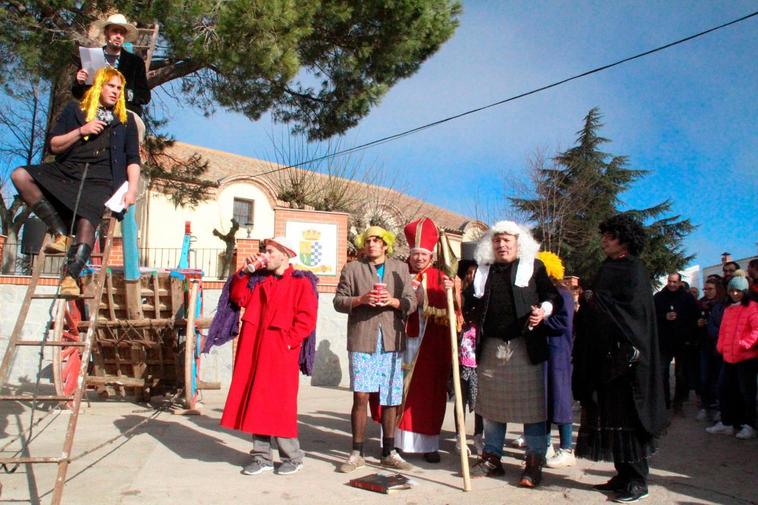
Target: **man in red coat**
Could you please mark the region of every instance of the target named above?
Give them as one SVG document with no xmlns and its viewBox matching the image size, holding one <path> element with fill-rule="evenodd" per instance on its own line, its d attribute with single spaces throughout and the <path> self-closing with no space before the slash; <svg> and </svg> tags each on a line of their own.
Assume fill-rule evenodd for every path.
<svg viewBox="0 0 758 505">
<path fill-rule="evenodd" d="M 453 287 L 453 282 L 440 270 L 432 266 L 433 255 L 439 236 L 435 223 L 430 218 L 421 218 L 410 223 L 403 229 L 410 248 L 409 265 L 418 302 L 418 309 L 409 315 L 406 331 L 408 337 L 404 356 L 405 380 L 410 381 L 406 388 L 406 395 L 401 420 L 395 432 L 395 446 L 405 453 L 423 453 L 426 461 L 436 463 L 440 461 L 439 448 L 439 437 L 446 409 L 448 385 L 452 363 L 450 335 L 448 328 L 446 286 Z"/>
<path fill-rule="evenodd" d="M 289 264 L 289 259 L 296 256 L 296 247 L 283 237 L 264 240 L 265 252 L 246 259 L 246 266 L 236 273 L 230 288 L 230 300 L 244 310 L 231 385 L 221 420 L 221 426 L 253 434 L 253 461 L 243 469 L 242 474 L 257 475 L 274 469 L 270 438 L 275 437 L 282 462 L 277 471 L 279 475 L 293 474 L 302 468 L 303 455 L 297 436 L 297 399 L 299 380 L 299 352 L 304 340 L 315 331 L 317 317 L 317 296 L 314 282 L 304 272 L 296 271 Z"/>
</svg>

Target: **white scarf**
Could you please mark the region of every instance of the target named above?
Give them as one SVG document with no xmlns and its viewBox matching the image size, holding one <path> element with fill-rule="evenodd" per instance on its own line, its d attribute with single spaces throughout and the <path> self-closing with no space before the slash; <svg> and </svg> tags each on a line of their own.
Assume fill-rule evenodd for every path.
<svg viewBox="0 0 758 505">
<path fill-rule="evenodd" d="M 528 258 L 520 257 L 517 269 L 515 283 L 516 287 L 527 287 L 530 280 L 533 274 L 534 268 L 534 258 Z M 491 265 L 487 264 L 478 267 L 476 271 L 473 283 L 474 289 L 474 296 L 479 299 L 484 295 L 484 291 L 489 273 Z"/>
</svg>

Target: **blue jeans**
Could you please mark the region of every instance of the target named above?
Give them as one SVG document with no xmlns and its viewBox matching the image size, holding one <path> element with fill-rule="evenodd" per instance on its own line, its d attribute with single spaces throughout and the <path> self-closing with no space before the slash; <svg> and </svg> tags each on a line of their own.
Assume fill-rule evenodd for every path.
<svg viewBox="0 0 758 505">
<path fill-rule="evenodd" d="M 484 432 L 485 444 L 484 451 L 501 457 L 503 452 L 503 446 L 507 429 L 507 424 L 484 419 Z M 546 436 L 546 422 L 541 422 L 524 424 L 524 436 L 527 448 L 527 454 L 535 453 L 543 457 L 545 456 L 547 445 Z"/>
<path fill-rule="evenodd" d="M 560 444 L 560 449 L 572 449 L 572 423 L 566 423 L 564 424 L 555 424 L 558 428 Z M 550 426 L 546 427 L 546 444 L 549 445 L 551 441 Z"/>
</svg>

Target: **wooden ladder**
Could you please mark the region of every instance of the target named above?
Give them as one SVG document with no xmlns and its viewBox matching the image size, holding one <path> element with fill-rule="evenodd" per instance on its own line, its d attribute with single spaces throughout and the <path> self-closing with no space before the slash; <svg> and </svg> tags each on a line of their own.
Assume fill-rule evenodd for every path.
<svg viewBox="0 0 758 505">
<path fill-rule="evenodd" d="M 106 276 L 108 261 L 111 252 L 116 221 L 111 215 L 110 211 L 106 211 L 103 221 L 107 226 L 105 246 L 103 254 L 92 254 L 102 258 L 100 269 L 95 275 L 94 294 L 87 296 L 82 294 L 75 298 L 54 294 L 37 294 L 36 289 L 46 257 L 57 256 L 62 258 L 65 254 L 46 255 L 44 251 L 45 246 L 52 238 L 47 236 L 36 259 L 30 281 L 17 319 L 0 367 L 0 388 L 4 389 L 5 384 L 9 377 L 19 346 L 82 347 L 81 364 L 75 390 L 72 395 L 37 395 L 36 391 L 31 395 L 0 395 L 0 401 L 21 401 L 61 403 L 70 402 L 71 411 L 63 445 L 62 454 L 58 457 L 0 457 L 0 464 L 8 465 L 29 464 L 57 464 L 58 468 L 51 505 L 60 505 L 73 445 L 82 398 L 86 392 L 86 376 L 92 348 L 96 333 L 100 301 Z M 34 299 L 46 299 L 59 301 L 58 311 L 64 310 L 65 301 L 73 299 L 85 300 L 88 305 L 89 322 L 84 340 L 80 342 L 51 342 L 45 337 L 41 340 L 22 340 L 21 337 L 31 304 Z"/>
</svg>

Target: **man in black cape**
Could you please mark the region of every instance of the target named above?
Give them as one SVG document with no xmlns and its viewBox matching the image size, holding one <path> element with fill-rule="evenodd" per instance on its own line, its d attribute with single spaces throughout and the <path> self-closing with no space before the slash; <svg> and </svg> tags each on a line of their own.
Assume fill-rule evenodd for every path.
<svg viewBox="0 0 758 505">
<path fill-rule="evenodd" d="M 595 460 L 613 460 L 618 474 L 606 483 L 594 486 L 598 490 L 618 493 L 614 501 L 624 503 L 635 502 L 647 496 L 648 459 L 655 450 L 655 441 L 668 424 L 665 406 L 661 363 L 656 324 L 656 316 L 649 275 L 637 256 L 644 245 L 645 235 L 641 224 L 630 216 L 622 214 L 607 219 L 600 226 L 603 250 L 608 257 L 602 264 L 576 317 L 577 334 L 574 349 L 574 368 L 573 385 L 574 395 L 582 404 L 582 417 L 576 449 L 577 456 Z"/>
</svg>

